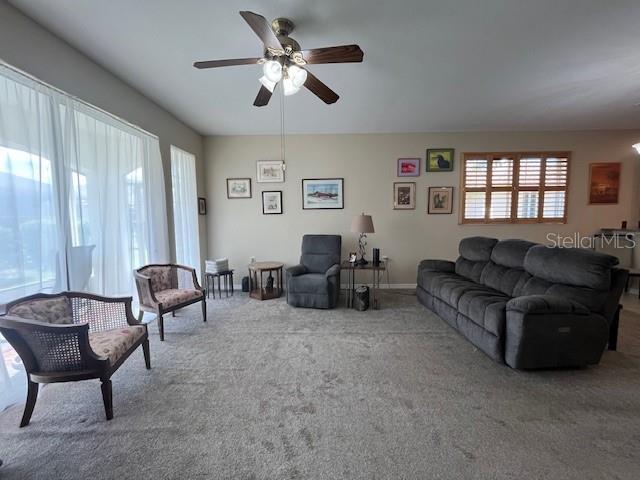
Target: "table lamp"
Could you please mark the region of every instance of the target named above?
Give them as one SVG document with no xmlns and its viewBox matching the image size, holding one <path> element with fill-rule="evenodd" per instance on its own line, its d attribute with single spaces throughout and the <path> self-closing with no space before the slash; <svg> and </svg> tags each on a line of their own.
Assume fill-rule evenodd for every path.
<svg viewBox="0 0 640 480">
<path fill-rule="evenodd" d="M 351 224 L 351 232 L 358 233 L 360 234 L 359 238 L 358 247 L 360 258 L 356 263 L 360 265 L 365 265 L 368 263 L 365 257 L 365 253 L 367 242 L 366 243 L 367 233 L 375 233 L 371 215 L 366 215 L 363 213 L 354 217 Z"/>
</svg>

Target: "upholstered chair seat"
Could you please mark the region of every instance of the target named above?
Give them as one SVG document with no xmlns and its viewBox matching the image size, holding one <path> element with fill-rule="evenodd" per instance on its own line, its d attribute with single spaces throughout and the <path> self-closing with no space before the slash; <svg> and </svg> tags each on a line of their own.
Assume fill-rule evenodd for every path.
<svg viewBox="0 0 640 480">
<path fill-rule="evenodd" d="M 135 325 L 126 327 L 98 332 L 89 333 L 89 343 L 93 351 L 99 356 L 107 358 L 113 366 L 134 344 L 146 334 L 146 328 L 142 325 Z"/>
</svg>

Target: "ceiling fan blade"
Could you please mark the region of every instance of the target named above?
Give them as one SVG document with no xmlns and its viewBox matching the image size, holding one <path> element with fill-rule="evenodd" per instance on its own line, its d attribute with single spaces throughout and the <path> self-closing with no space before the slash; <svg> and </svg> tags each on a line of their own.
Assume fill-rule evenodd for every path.
<svg viewBox="0 0 640 480">
<path fill-rule="evenodd" d="M 229 66 L 257 64 L 257 62 L 262 59 L 258 57 L 254 58 L 228 59 L 222 60 L 200 61 L 193 64 L 195 68 L 202 69 L 221 67 Z"/>
<path fill-rule="evenodd" d="M 319 48 L 302 51 L 303 57 L 308 64 L 344 63 L 355 62 L 363 62 L 363 52 L 358 45 L 353 44 L 351 45 L 346 45 L 330 47 Z"/>
<path fill-rule="evenodd" d="M 283 48 L 272 29 L 270 24 L 265 17 L 250 11 L 240 11 L 239 13 L 261 40 L 266 47 L 276 50 L 282 50 Z"/>
<path fill-rule="evenodd" d="M 339 98 L 339 96 L 310 72 L 307 69 L 307 78 L 304 84 L 304 86 L 326 103 L 329 104 L 335 103 Z"/>
<path fill-rule="evenodd" d="M 262 86 L 261 87 L 254 101 L 253 105 L 258 107 L 265 106 L 267 105 L 272 95 L 272 91 L 271 93 L 266 87 Z"/>
</svg>

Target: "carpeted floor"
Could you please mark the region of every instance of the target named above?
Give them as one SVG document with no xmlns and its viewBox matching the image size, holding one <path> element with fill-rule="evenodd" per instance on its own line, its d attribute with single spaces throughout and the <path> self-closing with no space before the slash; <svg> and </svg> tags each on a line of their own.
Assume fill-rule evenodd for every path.
<svg viewBox="0 0 640 480">
<path fill-rule="evenodd" d="M 17 428 L 23 405 L 17 405 L 0 414 L 0 456 L 6 463 L 0 470 L 1 479 L 260 479 L 504 479 L 636 479 L 640 471 L 640 315 L 624 312 L 620 352 L 606 352 L 601 365 L 585 370 L 522 372 L 494 363 L 406 293 L 383 291 L 381 311 L 356 312 L 342 307 L 333 311 L 292 309 L 282 299 L 259 302 L 237 294 L 233 299 L 209 300 L 209 322 L 203 325 L 197 305 L 166 321 L 166 341 L 160 344 L 155 323 L 151 324 L 152 371 L 145 370 L 141 351 L 135 353 L 113 378 L 115 419 L 105 422 L 98 381 L 53 385 L 42 389 L 30 427 Z"/>
</svg>

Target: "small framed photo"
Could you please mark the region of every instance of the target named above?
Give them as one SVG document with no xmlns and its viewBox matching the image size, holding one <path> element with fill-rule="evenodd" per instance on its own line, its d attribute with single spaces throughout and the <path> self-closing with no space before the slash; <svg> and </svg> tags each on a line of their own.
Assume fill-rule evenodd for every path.
<svg viewBox="0 0 640 480">
<path fill-rule="evenodd" d="M 285 175 L 283 161 L 257 161 L 257 183 L 280 183 L 285 181 Z"/>
<path fill-rule="evenodd" d="M 428 214 L 451 214 L 453 205 L 453 187 L 428 187 Z"/>
<path fill-rule="evenodd" d="M 591 163 L 589 166 L 590 170 L 589 185 L 589 204 L 617 204 L 619 195 L 621 172 L 621 163 L 616 162 L 612 163 Z"/>
<path fill-rule="evenodd" d="M 282 191 L 262 191 L 262 206 L 264 215 L 279 214 L 283 214 L 282 199 Z"/>
<path fill-rule="evenodd" d="M 426 172 L 444 172 L 453 171 L 454 157 L 454 149 L 450 149 L 428 149 L 426 153 Z"/>
<path fill-rule="evenodd" d="M 227 178 L 227 195 L 228 199 L 234 199 L 251 198 L 251 178 Z"/>
<path fill-rule="evenodd" d="M 394 182 L 394 210 L 404 210 L 415 209 L 415 198 L 416 182 Z"/>
<path fill-rule="evenodd" d="M 343 194 L 344 178 L 333 178 L 329 179 L 302 179 L 302 193 L 303 209 L 344 209 L 344 203 Z"/>
<path fill-rule="evenodd" d="M 397 177 L 415 177 L 420 176 L 420 158 L 399 158 L 397 161 Z"/>
<path fill-rule="evenodd" d="M 349 255 L 349 262 L 351 263 L 355 263 L 357 260 L 357 256 L 356 252 L 350 252 Z"/>
<path fill-rule="evenodd" d="M 198 211 L 199 215 L 206 215 L 207 213 L 206 199 L 202 197 L 198 197 Z"/>
</svg>

